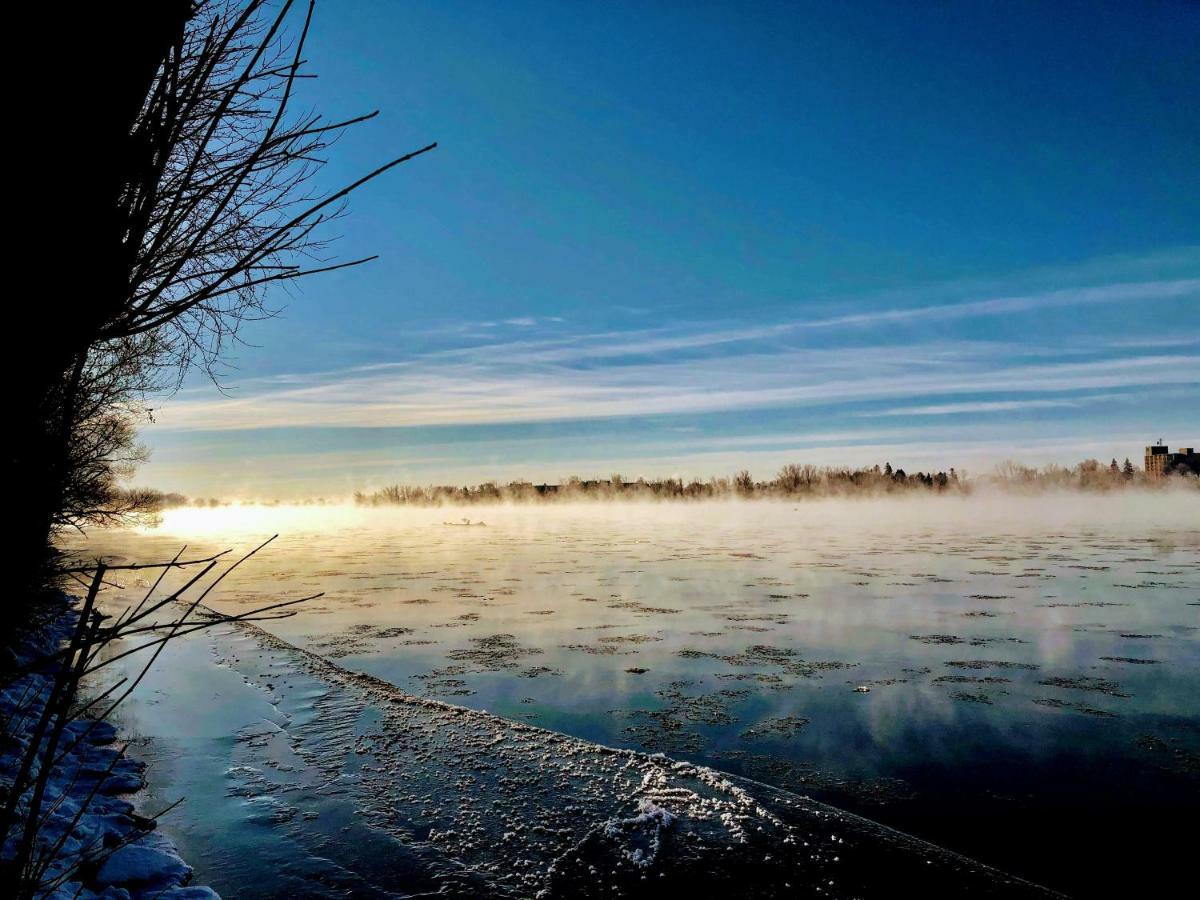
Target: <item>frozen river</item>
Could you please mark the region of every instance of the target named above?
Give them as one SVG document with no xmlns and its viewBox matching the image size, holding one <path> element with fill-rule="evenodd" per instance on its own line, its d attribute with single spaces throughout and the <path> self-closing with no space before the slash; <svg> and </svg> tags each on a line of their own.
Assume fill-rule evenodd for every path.
<svg viewBox="0 0 1200 900">
<path fill-rule="evenodd" d="M 1185 839 L 1175 824 L 1200 798 L 1200 497 L 1185 495 L 720 504 L 596 505 L 444 509 L 331 507 L 186 509 L 169 512 L 158 529 L 93 533 L 86 552 L 141 561 L 168 559 L 186 542 L 192 555 L 229 546 L 244 549 L 279 531 L 281 538 L 229 578 L 209 605 L 235 612 L 278 599 L 325 591 L 292 618 L 266 624 L 271 634 L 353 672 L 369 674 L 410 694 L 474 708 L 611 747 L 663 753 L 831 803 L 1049 886 L 1084 896 L 1123 884 L 1144 887 L 1184 869 Z M 454 527 L 463 515 L 486 526 Z M 170 706 L 169 689 L 153 702 Z"/>
</svg>

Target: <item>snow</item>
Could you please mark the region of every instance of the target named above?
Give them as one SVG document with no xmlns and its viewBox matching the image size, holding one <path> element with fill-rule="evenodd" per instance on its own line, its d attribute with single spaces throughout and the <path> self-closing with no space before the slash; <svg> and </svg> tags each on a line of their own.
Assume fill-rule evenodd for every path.
<svg viewBox="0 0 1200 900">
<path fill-rule="evenodd" d="M 168 840 L 152 832 L 134 843 L 118 849 L 108 857 L 95 876 L 95 882 L 99 887 L 152 888 L 162 888 L 181 884 L 191 876 L 192 869 L 185 864 Z"/>
<path fill-rule="evenodd" d="M 54 898 L 129 900 L 157 897 L 196 900 L 218 897 L 210 888 L 186 886 L 193 873 L 167 838 L 151 830 L 154 822 L 136 815 L 134 805 L 120 795 L 134 794 L 144 786 L 142 762 L 124 756 L 117 729 L 108 722 L 80 719 L 67 724 L 57 751 L 62 757 L 51 772 L 40 813 L 47 819 L 38 839 L 62 844 L 46 876 L 50 882 L 69 875 L 78 864 L 86 862 L 82 870 L 96 873 L 85 881 L 67 880 L 47 896 Z M 0 689 L 0 712 L 7 724 L 0 750 L 0 780 L 10 787 L 53 686 L 54 669 L 45 668 L 16 679 Z M 52 651 L 69 637 L 77 619 L 72 600 L 64 596 L 62 614 L 14 650 L 16 665 L 25 666 Z M 0 859 L 12 857 L 16 850 L 16 834 L 0 848 Z"/>
<path fill-rule="evenodd" d="M 345 668 L 250 625 L 214 628 L 211 658 L 237 671 L 251 688 L 266 691 L 290 721 L 281 733 L 299 758 L 328 779 L 325 790 L 344 791 L 364 821 L 391 834 L 401 844 L 428 854 L 432 866 L 447 873 L 468 870 L 499 896 L 642 896 L 651 883 L 685 894 L 690 889 L 742 896 L 789 896 L 799 884 L 828 896 L 884 896 L 890 885 L 911 878 L 918 862 L 927 896 L 1048 896 L 1044 891 L 922 842 L 802 797 L 689 762 L 594 744 L 524 723 L 410 694 L 377 677 Z M 925 858 L 936 859 L 935 871 L 926 871 Z M 414 844 L 412 834 L 426 834 L 426 841 Z"/>
</svg>

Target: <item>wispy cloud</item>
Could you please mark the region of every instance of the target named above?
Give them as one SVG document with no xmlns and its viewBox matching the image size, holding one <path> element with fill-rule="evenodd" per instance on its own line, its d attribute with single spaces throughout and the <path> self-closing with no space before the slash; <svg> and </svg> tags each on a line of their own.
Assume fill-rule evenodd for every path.
<svg viewBox="0 0 1200 900">
<path fill-rule="evenodd" d="M 1124 338 L 1107 341 L 1107 347 L 1115 349 L 1163 349 L 1187 347 L 1200 345 L 1200 333 L 1189 335 L 1174 335 L 1159 337 Z"/>
<path fill-rule="evenodd" d="M 969 297 L 957 302 L 913 304 L 747 326 L 713 324 L 570 334 L 558 317 L 509 317 L 504 335 L 379 363 L 331 371 L 277 374 L 244 382 L 231 398 L 214 396 L 210 389 L 184 392 L 160 409 L 159 428 L 231 430 L 289 426 L 389 427 L 547 421 L 893 400 L 927 401 L 953 395 L 985 395 L 953 402 L 920 402 L 866 414 L 891 417 L 1002 412 L 1069 407 L 1080 400 L 1055 394 L 1195 382 L 1194 336 L 1172 334 L 1122 335 L 1099 341 L 1037 343 L 1036 319 L 1030 321 L 1031 339 L 1016 343 L 982 339 L 933 341 L 916 339 L 925 329 L 896 330 L 900 323 L 969 322 L 1070 308 L 1122 303 L 1140 309 L 1200 295 L 1200 278 L 1121 280 L 1106 284 Z M 852 340 L 799 341 L 806 333 L 857 333 L 864 328 L 875 329 Z"/>
<path fill-rule="evenodd" d="M 367 364 L 321 371 L 283 372 L 241 381 L 230 398 L 206 388 L 186 390 L 162 405 L 147 438 L 171 451 L 155 457 L 144 474 L 153 482 L 190 491 L 223 490 L 235 493 L 342 492 L 384 482 L 557 476 L 612 471 L 645 474 L 708 475 L 747 466 L 767 471 L 787 461 L 902 462 L 907 466 L 984 465 L 1009 456 L 1039 460 L 1133 453 L 1147 429 L 1174 419 L 1200 386 L 1200 336 L 1149 310 L 1185 311 L 1200 298 L 1200 278 L 1147 279 L 1152 268 L 1135 267 L 1138 278 L 1113 278 L 1105 284 L 1035 290 L 934 289 L 922 303 L 918 292 L 898 292 L 838 311 L 755 323 L 716 321 L 586 329 L 553 316 L 517 315 L 443 328 L 422 337 L 425 350 Z M 1131 309 L 1129 327 L 1108 309 L 1121 304 Z"/>
<path fill-rule="evenodd" d="M 444 356 L 519 355 L 527 361 L 568 364 L 573 362 L 624 357 L 662 355 L 743 343 L 749 343 L 797 337 L 805 333 L 841 329 L 859 330 L 900 324 L 1011 316 L 1083 306 L 1124 303 L 1139 304 L 1200 294 L 1200 279 L 1180 279 L 1128 282 L 969 299 L 958 302 L 876 309 L 842 315 L 813 317 L 752 326 L 628 330 L 552 337 L 541 340 L 527 338 L 440 351 Z M 535 325 L 536 319 L 509 320 L 511 324 Z"/>
<path fill-rule="evenodd" d="M 1083 399 L 983 401 L 900 407 L 879 411 L 859 413 L 860 416 L 873 417 L 897 417 L 971 414 L 1059 408 L 1071 408 L 1080 406 L 1084 402 L 1092 402 L 1109 395 L 1094 395 Z"/>
<path fill-rule="evenodd" d="M 161 427 L 180 429 L 240 429 L 291 426 L 395 427 L 399 426 L 517 422 L 701 412 L 967 394 L 1012 393 L 1034 394 L 1180 384 L 1200 365 L 1200 355 L 1147 355 L 1082 362 L 1015 364 L 994 355 L 985 344 L 956 343 L 718 357 L 700 360 L 585 370 L 537 367 L 515 360 L 510 364 L 453 362 L 324 375 L 253 393 L 245 398 L 181 401 L 168 405 L 160 414 Z"/>
</svg>

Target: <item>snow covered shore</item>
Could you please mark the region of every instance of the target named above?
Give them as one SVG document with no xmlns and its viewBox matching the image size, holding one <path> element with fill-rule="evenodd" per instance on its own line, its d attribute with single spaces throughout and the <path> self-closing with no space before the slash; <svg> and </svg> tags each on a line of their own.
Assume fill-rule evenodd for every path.
<svg viewBox="0 0 1200 900">
<path fill-rule="evenodd" d="M 159 796 L 192 798 L 166 826 L 215 882 L 238 897 L 393 897 L 397 893 L 482 898 L 628 897 L 720 893 L 729 898 L 891 896 L 899 884 L 927 897 L 1048 897 L 1057 895 L 950 852 L 797 795 L 664 756 L 602 746 L 518 722 L 407 694 L 386 681 L 344 668 L 247 624 L 224 624 L 173 643 L 120 717 L 125 729 L 146 739 L 151 789 Z M 59 871 L 67 874 L 72 860 L 88 859 L 80 874 L 49 897 L 210 898 L 212 890 L 188 886 L 191 872 L 171 842 L 139 819 L 123 795 L 141 784 L 141 765 L 114 761 L 117 729 L 100 725 L 55 772 L 53 791 L 67 795 L 50 819 L 51 838 L 67 829 L 84 796 L 97 786 L 97 802 L 69 833 Z M 0 700 L 5 715 L 31 695 L 43 702 L 51 677 L 46 672 L 5 690 Z M 4 746 L 0 776 L 10 779 L 24 734 L 18 728 Z M 51 647 L 71 627 L 69 617 L 41 641 Z"/>
<path fill-rule="evenodd" d="M 170 840 L 155 831 L 153 820 L 139 815 L 126 796 L 142 788 L 144 764 L 124 756 L 117 730 L 109 723 L 79 718 L 67 724 L 40 810 L 45 822 L 36 839 L 44 849 L 60 845 L 42 880 L 44 896 L 54 898 L 168 898 L 172 900 L 206 900 L 219 896 L 209 888 L 188 885 L 193 871 L 180 857 Z M 54 681 L 55 669 L 48 666 L 7 683 L 0 690 L 0 787 L 7 798 L 32 739 L 33 729 L 44 709 Z M 64 596 L 62 612 L 46 626 L 25 638 L 8 661 L 17 671 L 60 646 L 69 637 L 78 617 L 72 601 Z M 12 834 L 0 849 L 0 864 L 13 860 L 20 835 Z M 20 800 L 26 814 L 31 800 L 28 792 Z"/>
</svg>

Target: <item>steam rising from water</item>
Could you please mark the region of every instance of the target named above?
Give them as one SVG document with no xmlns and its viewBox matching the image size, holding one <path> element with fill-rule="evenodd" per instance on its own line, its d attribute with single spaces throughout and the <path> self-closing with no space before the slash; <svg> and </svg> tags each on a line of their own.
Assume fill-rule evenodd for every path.
<svg viewBox="0 0 1200 900">
<path fill-rule="evenodd" d="M 434 524 L 466 518 L 509 529 L 534 529 L 581 520 L 626 528 L 633 534 L 649 525 L 691 527 L 701 518 L 707 527 L 718 529 L 748 523 L 829 527 L 833 529 L 906 529 L 936 526 L 972 532 L 999 530 L 1007 533 L 1072 528 L 1098 529 L 1133 535 L 1150 527 L 1194 528 L 1200 520 L 1200 493 L 1186 488 L 1172 491 L 1125 491 L 1108 494 L 1084 494 L 1069 491 L 1030 496 L 984 489 L 965 496 L 907 496 L 903 497 L 812 499 L 794 502 L 770 500 L 667 503 L 593 501 L 536 505 L 494 505 L 364 508 L 350 504 L 278 505 L 236 504 L 215 508 L 181 507 L 164 510 L 160 523 L 138 529 L 141 533 L 235 541 L 248 536 L 338 531 L 342 529 Z"/>
<path fill-rule="evenodd" d="M 447 700 L 607 745 L 677 756 L 828 801 L 1087 897 L 1102 887 L 1087 873 L 1065 873 L 1062 858 L 1091 858 L 1104 847 L 1141 861 L 1190 858 L 1170 850 L 1169 815 L 1194 801 L 1200 750 L 1195 682 L 1200 675 L 1200 499 L 1195 492 L 1123 491 L 1025 496 L 1004 493 L 799 501 L 538 504 L 462 507 L 245 506 L 168 510 L 158 530 L 94 533 L 85 551 L 145 560 L 170 558 L 186 541 L 190 553 L 251 546 L 276 531 L 280 539 L 233 574 L 210 603 L 231 612 L 324 590 L 292 618 L 266 624 L 278 638 L 418 696 Z M 448 527 L 465 516 L 487 527 Z M 127 597 L 144 589 L 131 578 Z"/>
</svg>

